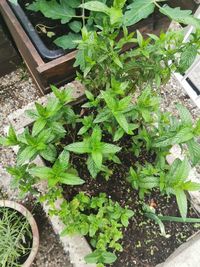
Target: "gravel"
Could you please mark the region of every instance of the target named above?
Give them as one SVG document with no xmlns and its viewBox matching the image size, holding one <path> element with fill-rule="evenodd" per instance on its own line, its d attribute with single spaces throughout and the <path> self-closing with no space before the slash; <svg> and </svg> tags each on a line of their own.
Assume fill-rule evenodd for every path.
<svg viewBox="0 0 200 267">
<path fill-rule="evenodd" d="M 0 134 L 2 134 L 4 128 L 8 123 L 8 115 L 15 110 L 24 106 L 28 103 L 37 99 L 40 95 L 33 84 L 31 79 L 24 69 L 21 68 L 14 72 L 1 78 L 0 79 Z M 41 240 L 39 252 L 35 262 L 34 267 L 70 267 L 69 261 L 67 256 L 64 252 L 58 238 L 54 233 L 52 228 L 44 214 L 40 208 L 37 208 L 37 217 L 39 221 L 40 235 Z M 200 111 L 191 101 L 174 77 L 172 77 L 170 81 L 166 85 L 161 88 L 162 105 L 162 109 L 170 111 L 177 115 L 177 111 L 175 107 L 175 103 L 180 102 L 186 106 L 191 112 L 194 119 L 195 120 L 200 117 Z M 10 177 L 6 172 L 5 167 L 7 165 L 11 165 L 15 163 L 15 157 L 11 149 L 7 148 L 0 148 L 1 157 L 0 162 L 0 191 L 4 188 L 6 188 L 6 193 L 13 198 L 17 198 L 17 194 L 13 190 L 9 189 Z M 33 203 L 34 202 L 29 200 L 29 202 Z"/>
<path fill-rule="evenodd" d="M 35 100 L 40 97 L 40 95 L 26 71 L 25 69 L 21 68 L 16 71 L 10 74 L 0 78 L 0 135 L 3 134 L 4 128 L 8 123 L 8 115 L 12 112 L 18 109 Z M 35 215 L 38 225 L 40 233 L 40 245 L 38 254 L 33 267 L 71 267 L 68 256 L 63 250 L 62 245 L 60 244 L 58 236 L 54 232 L 48 220 L 45 215 L 40 206 L 37 205 L 33 212 Z M 9 186 L 11 178 L 9 174 L 5 171 L 5 166 L 9 165 L 13 165 L 15 162 L 15 156 L 12 150 L 8 148 L 4 148 L 0 147 L 0 197 L 4 194 L 4 198 L 9 197 L 9 199 L 14 199 L 18 200 L 17 192 L 12 190 Z M 25 206 L 31 206 L 35 205 L 33 200 L 25 199 Z"/>
</svg>

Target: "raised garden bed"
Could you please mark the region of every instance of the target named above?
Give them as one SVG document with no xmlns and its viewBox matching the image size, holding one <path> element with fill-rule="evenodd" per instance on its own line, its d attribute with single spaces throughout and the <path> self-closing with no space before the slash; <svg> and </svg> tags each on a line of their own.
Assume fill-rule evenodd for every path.
<svg viewBox="0 0 200 267">
<path fill-rule="evenodd" d="M 10 7 L 7 0 L 2 0 L 0 4 L 0 11 L 6 22 L 8 27 L 25 62 L 36 84 L 42 93 L 45 93 L 49 91 L 49 84 L 53 84 L 60 85 L 68 81 L 72 80 L 75 75 L 75 70 L 73 67 L 76 51 L 69 52 L 65 55 L 53 60 L 46 62 L 38 52 L 28 36 L 26 32 Z M 134 31 L 135 29 L 139 29 L 143 33 L 153 33 L 158 34 L 161 30 L 166 31 L 171 21 L 165 16 L 161 16 L 153 16 L 138 23 L 132 27 L 130 27 L 130 31 Z M 171 6 L 179 6 L 185 9 L 189 8 L 195 11 L 198 5 L 192 0 L 190 1 L 178 0 L 176 1 L 171 1 Z M 127 49 L 131 47 L 128 45 Z"/>
<path fill-rule="evenodd" d="M 82 5 L 83 9 L 105 13 L 103 25 L 97 33 L 83 28 L 83 38 L 79 43 L 76 64 L 82 72 L 78 75 L 76 83 L 60 88 L 51 85 L 54 97 L 40 99 L 40 103 L 35 103 L 35 110 L 30 105 L 26 113 L 31 119 L 24 119 L 24 110 L 18 112 L 19 119 L 12 117 L 12 124 L 9 128 L 7 136 L 0 138 L 0 143 L 5 146 L 13 146 L 18 148 L 16 166 L 7 169 L 13 178 L 20 191 L 33 193 L 52 217 L 57 231 L 61 232 L 64 247 L 68 249 L 74 266 L 87 266 L 86 264 L 95 264 L 99 267 L 116 266 L 150 266 L 162 262 L 178 245 L 177 239 L 181 243 L 195 232 L 195 226 L 189 223 L 200 223 L 200 218 L 195 218 L 186 196 L 192 191 L 197 193 L 200 189 L 200 183 L 191 176 L 193 169 L 200 161 L 200 145 L 198 141 L 200 134 L 200 119 L 194 123 L 190 111 L 180 104 L 176 105 L 177 115 L 160 110 L 161 102 L 160 86 L 168 81 L 174 70 L 182 72 L 188 69 L 199 50 L 199 31 L 195 31 L 188 43 L 184 43 L 183 31 L 163 33 L 159 36 L 150 34 L 147 40 L 138 30 L 135 39 L 124 26 L 123 2 L 114 1 L 111 7 L 96 1 L 89 1 Z M 161 6 L 157 2 L 144 1 L 133 2 L 132 8 L 140 14 L 139 18 L 145 18 L 140 12 L 145 2 L 151 13 L 157 6 L 161 13 L 180 23 L 200 28 L 200 21 L 192 16 L 192 12 L 172 8 L 167 5 Z M 138 47 L 123 54 L 123 49 L 127 42 Z M 116 38 L 121 28 L 124 34 L 119 42 Z M 182 232 L 175 239 L 173 227 Z M 169 223 L 170 228 L 165 228 L 165 221 L 176 223 Z M 177 153 L 173 154 L 174 148 L 179 149 Z M 187 223 L 184 228 L 178 223 Z M 81 239 L 75 235 L 86 236 Z M 47 182 L 41 183 L 41 179 Z"/>
<path fill-rule="evenodd" d="M 84 157 L 80 157 L 72 156 L 74 165 L 79 170 L 79 174 L 87 183 L 79 187 L 64 187 L 64 193 L 63 198 L 69 200 L 80 191 L 86 192 L 89 196 L 94 196 L 101 192 L 105 192 L 112 200 L 117 201 L 123 206 L 128 205 L 136 212 L 128 227 L 124 232 L 124 237 L 122 243 L 124 247 L 124 251 L 120 253 L 117 261 L 112 266 L 116 267 L 125 266 L 139 266 L 143 267 L 158 266 L 169 266 L 166 264 L 172 264 L 177 261 L 180 263 L 180 256 L 188 255 L 188 249 L 193 248 L 199 241 L 199 234 L 187 242 L 186 241 L 198 231 L 198 225 L 190 224 L 183 224 L 172 222 L 165 222 L 166 232 L 170 237 L 162 237 L 159 233 L 159 227 L 152 221 L 144 216 L 141 212 L 142 205 L 138 197 L 138 193 L 132 189 L 125 179 L 125 173 L 132 160 L 134 164 L 134 158 L 130 159 L 130 155 L 120 155 L 123 160 L 123 169 L 114 164 L 114 172 L 107 183 L 103 177 L 98 177 L 95 181 L 88 177 L 88 172 L 84 167 L 85 161 Z M 74 267 L 91 267 L 96 265 L 85 264 L 84 257 L 91 251 L 90 247 L 85 238 L 81 237 L 70 237 L 66 236 L 60 238 L 65 250 L 70 255 L 70 259 Z M 154 207 L 164 215 L 168 215 L 179 216 L 178 208 L 174 198 L 161 197 L 156 191 L 148 196 L 145 201 Z M 10 123 L 14 126 L 16 131 L 21 133 L 25 127 L 32 125 L 32 119 L 26 117 L 26 111 L 34 108 L 34 103 L 30 103 L 26 107 L 15 112 L 9 116 Z M 49 218 L 56 233 L 61 233 L 64 226 L 62 221 L 56 216 L 50 216 Z M 74 97 L 78 97 L 78 103 L 83 96 L 83 88 L 76 82 L 68 85 L 71 87 L 74 86 Z M 198 202 L 199 192 L 193 195 L 191 191 L 190 200 L 195 203 L 197 208 L 200 202 Z M 172 162 L 173 158 L 180 157 L 179 150 L 174 149 L 168 160 Z M 188 216 L 192 217 L 196 217 L 196 212 L 190 205 Z M 41 183 L 37 188 L 44 193 L 46 189 L 46 183 Z M 38 100 L 38 103 L 46 104 L 48 95 Z M 43 207 L 47 215 L 51 207 L 43 203 Z M 67 143 L 73 139 L 79 127 L 71 136 L 67 138 Z M 35 162 L 41 166 L 45 163 L 39 157 Z M 61 199 L 57 201 L 57 207 L 64 201 Z M 195 176 L 190 176 L 192 180 L 197 181 Z M 140 159 L 143 161 L 145 157 Z M 184 246 L 180 246 L 183 242 Z M 170 256 L 169 260 L 167 258 Z"/>
</svg>

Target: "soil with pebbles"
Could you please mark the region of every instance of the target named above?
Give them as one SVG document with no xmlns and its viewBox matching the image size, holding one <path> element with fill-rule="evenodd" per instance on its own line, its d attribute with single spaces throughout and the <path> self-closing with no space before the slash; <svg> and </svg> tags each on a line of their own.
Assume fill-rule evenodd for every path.
<svg viewBox="0 0 200 267">
<path fill-rule="evenodd" d="M 31 102 L 36 100 L 40 96 L 27 72 L 25 68 L 21 68 L 16 71 L 10 74 L 0 78 L 0 135 L 3 134 L 4 128 L 8 123 L 8 115 L 12 112 L 18 109 L 23 107 L 27 104 Z M 24 205 L 32 208 L 39 228 L 40 234 L 40 245 L 38 254 L 36 259 L 32 267 L 71 267 L 68 256 L 64 252 L 58 236 L 54 232 L 47 218 L 39 205 L 33 206 L 35 201 L 29 197 L 28 197 L 23 201 Z M 2 148 L 0 145 L 0 187 L 1 191 L 0 198 L 6 198 L 18 200 L 18 193 L 10 188 L 9 185 L 11 178 L 9 174 L 5 171 L 5 166 L 9 165 L 13 165 L 15 162 L 15 156 L 13 152 L 10 148 Z"/>
</svg>

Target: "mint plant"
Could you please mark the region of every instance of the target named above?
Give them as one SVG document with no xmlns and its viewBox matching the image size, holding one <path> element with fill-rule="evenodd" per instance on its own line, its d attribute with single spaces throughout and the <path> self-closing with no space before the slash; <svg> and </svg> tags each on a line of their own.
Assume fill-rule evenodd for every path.
<svg viewBox="0 0 200 267">
<path fill-rule="evenodd" d="M 118 156 L 114 155 L 122 149 L 120 147 L 113 144 L 106 143 L 101 141 L 102 137 L 102 132 L 100 128 L 101 127 L 96 126 L 95 127 L 90 137 L 88 136 L 84 138 L 82 142 L 75 142 L 66 146 L 65 149 L 72 152 L 80 154 L 88 154 L 87 165 L 89 171 L 92 177 L 95 178 L 100 171 L 104 170 L 103 160 L 107 159 L 111 159 L 114 161 L 118 161 Z"/>
<path fill-rule="evenodd" d="M 29 168 L 28 172 L 33 176 L 37 177 L 41 179 L 47 179 L 48 181 L 49 187 L 54 187 L 57 183 L 71 185 L 79 185 L 84 183 L 84 180 L 80 179 L 77 175 L 76 170 L 72 168 L 70 168 L 69 161 L 69 154 L 67 151 L 63 150 L 63 151 L 59 156 L 53 165 L 52 168 L 48 167 L 39 167 L 37 166 Z"/>
<path fill-rule="evenodd" d="M 78 33 L 81 27 L 82 38 L 69 45 L 78 47 L 75 66 L 80 68 L 76 78 L 85 85 L 85 99 L 78 109 L 72 105 L 72 88 L 61 89 L 51 86 L 54 96 L 44 105 L 36 103 L 35 109 L 27 112 L 34 122 L 20 134 L 16 134 L 14 128 L 10 127 L 7 137 L 0 137 L 0 143 L 5 146 L 18 146 L 17 163 L 15 167 L 8 166 L 8 172 L 14 176 L 14 184 L 18 186 L 22 192 L 31 192 L 37 196 L 40 201 L 47 201 L 51 207 L 50 214 L 59 216 L 65 225 L 62 234 L 80 234 L 88 237 L 94 251 L 85 257 L 86 263 L 96 263 L 98 267 L 102 267 L 116 261 L 116 253 L 123 250 L 121 242 L 123 227 L 127 227 L 134 212 L 129 209 L 127 203 L 132 204 L 135 199 L 120 199 L 123 207 L 116 201 L 114 202 L 109 196 L 118 198 L 125 183 L 128 188 L 127 192 L 138 193 L 144 208 L 139 213 L 153 220 L 159 225 L 162 236 L 168 237 L 163 224 L 165 220 L 180 222 L 200 222 L 195 218 L 187 218 L 187 191 L 200 190 L 200 184 L 189 180 L 190 168 L 200 163 L 200 145 L 198 141 L 200 134 L 200 119 L 195 124 L 189 112 L 183 105 L 177 104 L 179 116 L 161 110 L 160 86 L 168 81 L 173 71 L 185 72 L 200 51 L 200 20 L 193 17 L 190 12 L 172 8 L 159 0 L 143 0 L 127 1 L 123 0 L 105 1 L 55 1 L 37 0 L 30 7 L 43 13 L 54 19 L 61 19 L 62 23 L 69 22 L 72 30 Z M 187 43 L 183 42 L 183 31 L 162 33 L 158 36 L 151 34 L 145 37 L 138 31 L 129 34 L 127 26 L 138 22 L 154 12 L 155 8 L 170 18 L 183 24 L 195 26 L 196 30 Z M 154 209 L 146 204 L 146 194 L 152 195 L 152 192 L 163 195 L 174 195 L 181 217 L 162 216 Z M 167 163 L 166 157 L 174 145 L 180 145 L 184 160 L 176 159 L 171 166 Z M 101 185 L 103 173 L 110 188 L 115 190 L 107 197 L 103 188 L 100 194 L 94 190 L 96 184 Z M 64 199 L 59 209 L 54 203 L 63 196 L 64 185 L 76 186 L 76 188 L 70 188 L 72 193 Z M 47 180 L 48 186 L 46 194 L 40 194 L 35 187 L 40 179 Z M 36 166 L 33 161 L 39 155 L 46 161 L 47 166 Z M 69 33 L 67 40 L 62 40 L 64 48 L 69 46 L 68 41 L 76 38 Z M 124 46 L 130 43 L 136 48 L 123 52 Z M 118 180 L 114 180 L 118 191 L 111 185 L 115 174 Z M 89 172 L 82 169 L 74 169 L 75 165 L 85 169 L 86 165 Z M 81 12 L 79 16 L 76 12 L 77 7 Z M 75 19 L 82 19 L 81 25 Z M 87 183 L 90 178 L 98 178 Z M 91 191 L 87 188 L 94 185 Z"/>
<path fill-rule="evenodd" d="M 110 251 L 122 251 L 122 247 L 119 242 L 123 235 L 121 230 L 123 226 L 127 227 L 131 218 L 135 213 L 127 207 L 123 208 L 116 202 L 114 202 L 106 197 L 106 195 L 102 193 L 95 197 L 89 197 L 85 193 L 81 192 L 73 198 L 70 202 L 64 201 L 60 211 L 55 212 L 62 220 L 66 226 L 61 235 L 72 234 L 77 234 L 88 235 L 91 239 L 91 244 L 95 251 L 86 256 L 85 259 L 87 263 L 93 263 L 100 264 L 97 266 L 104 266 L 104 264 L 109 264 L 113 263 L 116 259 L 115 253 Z"/>
</svg>

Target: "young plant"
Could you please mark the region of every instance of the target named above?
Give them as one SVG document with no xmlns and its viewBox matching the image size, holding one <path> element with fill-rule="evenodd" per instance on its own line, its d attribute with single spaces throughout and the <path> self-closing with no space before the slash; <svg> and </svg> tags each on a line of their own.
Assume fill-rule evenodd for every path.
<svg viewBox="0 0 200 267">
<path fill-rule="evenodd" d="M 128 207 L 122 208 L 117 202 L 113 202 L 112 200 L 107 198 L 105 194 L 101 193 L 96 197 L 90 197 L 82 192 L 77 195 L 69 202 L 65 201 L 62 205 L 60 211 L 55 211 L 62 220 L 66 226 L 61 235 L 72 234 L 77 234 L 88 235 L 90 238 L 92 247 L 94 248 L 94 252 L 86 256 L 85 259 L 87 263 L 93 263 L 100 264 L 97 266 L 104 266 L 104 264 L 109 264 L 113 263 L 116 259 L 115 251 L 122 251 L 122 247 L 118 241 L 123 237 L 122 232 L 122 227 L 127 227 L 129 223 L 130 218 L 134 215 L 133 211 L 128 209 Z"/>
<path fill-rule="evenodd" d="M 70 164 L 69 163 L 69 152 L 65 150 L 64 149 L 53 165 L 52 168 L 48 167 L 42 167 L 34 166 L 36 167 L 31 167 L 28 171 L 32 176 L 47 180 L 48 182 L 49 187 L 53 187 L 59 183 L 60 184 L 73 185 L 80 185 L 84 183 L 84 180 L 80 179 L 77 175 L 75 169 L 71 168 Z"/>
<path fill-rule="evenodd" d="M 162 135 L 155 139 L 153 146 L 156 148 L 172 147 L 175 144 L 186 144 L 188 148 L 191 160 L 193 165 L 195 165 L 200 162 L 200 144 L 195 140 L 199 137 L 200 133 L 200 121 L 199 119 L 194 127 L 193 125 L 193 121 L 191 116 L 188 110 L 183 106 L 179 104 L 177 104 L 177 108 L 179 112 L 180 120 L 174 117 L 172 117 L 170 127 L 166 128 Z"/>
<path fill-rule="evenodd" d="M 82 142 L 76 142 L 68 145 L 64 148 L 69 151 L 80 154 L 88 154 L 87 165 L 89 171 L 92 177 L 95 178 L 100 171 L 105 169 L 104 168 L 103 161 L 108 158 L 113 160 L 114 161 L 118 161 L 118 159 L 116 155 L 114 155 L 122 149 L 120 147 L 113 144 L 106 143 L 101 141 L 102 137 L 102 132 L 99 126 L 95 126 L 95 127 L 90 137 L 88 136 L 84 138 Z"/>
</svg>

